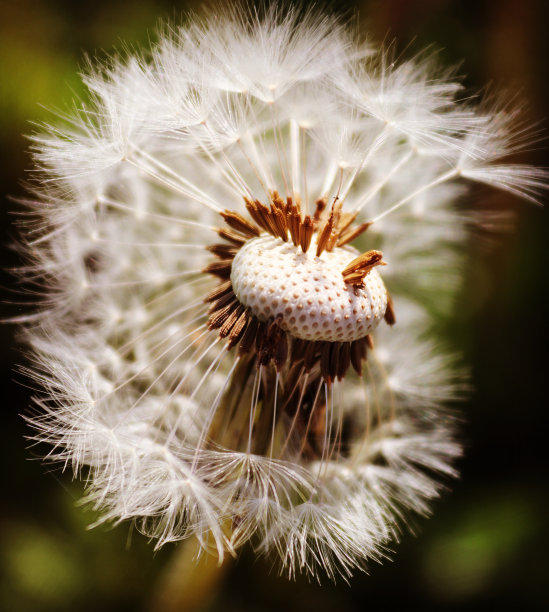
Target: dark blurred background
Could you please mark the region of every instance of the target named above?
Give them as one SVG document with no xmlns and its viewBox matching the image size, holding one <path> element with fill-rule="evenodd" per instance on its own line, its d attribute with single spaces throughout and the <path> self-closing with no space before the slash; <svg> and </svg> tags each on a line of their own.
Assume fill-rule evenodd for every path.
<svg viewBox="0 0 549 612">
<path fill-rule="evenodd" d="M 218 592 L 211 595 L 204 608 L 218 611 L 390 609 L 400 604 L 432 609 L 473 609 L 487 605 L 536 609 L 548 606 L 549 542 L 547 463 L 547 383 L 548 249 L 549 210 L 480 189 L 477 196 L 517 212 L 514 232 L 494 236 L 489 250 L 478 236 L 471 239 L 465 280 L 447 337 L 471 365 L 475 392 L 462 407 L 465 456 L 460 465 L 462 477 L 436 506 L 433 519 L 417 521 L 417 537 L 405 534 L 393 562 L 370 566 L 370 576 L 359 575 L 349 584 L 316 586 L 300 578 L 294 583 L 278 577 L 269 565 L 246 554 L 228 570 Z M 42 465 L 24 438 L 29 434 L 22 418 L 30 399 L 23 377 L 13 371 L 16 364 L 25 363 L 10 326 L 0 326 L 0 364 L 4 435 L 0 447 L 3 471 L 0 513 L 0 609 L 12 611 L 139 610 L 149 600 L 174 548 L 155 553 L 151 544 L 125 526 L 87 530 L 95 514 L 78 506 L 83 487 L 69 475 Z M 0 125 L 2 156 L 0 174 L 2 243 L 9 245 L 15 233 L 12 197 L 25 195 L 21 182 L 31 164 L 24 135 L 33 130 L 32 122 L 52 119 L 50 108 L 61 108 L 82 89 L 78 75 L 84 53 L 103 56 L 122 41 L 147 44 L 160 18 L 176 18 L 193 3 L 146 0 L 123 1 L 89 0 L 1 0 L 0 5 Z M 372 0 L 331 5 L 349 15 L 359 11 L 360 27 L 378 41 L 395 39 L 409 55 L 432 43 L 448 64 L 461 63 L 466 86 L 475 92 L 489 82 L 526 101 L 525 116 L 548 132 L 549 101 L 549 4 L 541 0 Z M 548 166 L 548 140 L 515 160 Z M 17 264 L 17 255 L 6 245 L 0 262 L 5 270 Z M 4 319 L 18 310 L 5 302 L 0 307 Z M 0 283 L 7 290 L 14 281 L 4 270 Z"/>
</svg>

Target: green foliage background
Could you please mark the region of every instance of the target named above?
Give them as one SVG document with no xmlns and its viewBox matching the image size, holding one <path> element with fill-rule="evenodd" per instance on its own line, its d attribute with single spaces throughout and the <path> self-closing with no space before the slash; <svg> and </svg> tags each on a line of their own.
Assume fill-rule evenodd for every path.
<svg viewBox="0 0 549 612">
<path fill-rule="evenodd" d="M 442 321 L 450 340 L 472 365 L 474 394 L 462 408 L 466 455 L 461 464 L 462 479 L 453 485 L 453 492 L 436 505 L 434 519 L 417 521 L 418 539 L 405 534 L 393 562 L 371 566 L 369 576 L 357 576 L 349 585 L 323 586 L 279 578 L 269 564 L 246 554 L 230 568 L 219 590 L 203 606 L 215 611 L 390 609 L 399 605 L 436 609 L 467 609 L 490 605 L 536 609 L 548 604 L 549 542 L 547 464 L 547 332 L 545 322 L 548 312 L 548 210 L 479 190 L 476 196 L 517 211 L 516 230 L 493 238 L 489 250 L 479 237 L 471 240 L 464 284 L 452 323 Z M 0 327 L 0 370 L 3 404 L 0 466 L 4 468 L 0 514 L 0 608 L 19 612 L 138 610 L 144 608 L 173 549 L 167 547 L 159 553 L 128 526 L 87 530 L 95 515 L 77 506 L 83 487 L 68 474 L 42 466 L 23 436 L 30 434 L 20 416 L 28 407 L 30 391 L 13 367 L 24 362 L 9 326 Z M 19 312 L 8 289 L 14 283 L 8 269 L 18 263 L 16 253 L 9 248 L 17 205 L 8 198 L 25 195 L 20 182 L 30 164 L 24 134 L 34 130 L 32 123 L 53 119 L 49 109 L 66 108 L 75 94 L 82 93 L 78 73 L 84 53 L 101 57 L 122 41 L 147 45 L 160 18 L 178 18 L 192 3 L 145 0 L 130 1 L 2 0 L 0 7 L 0 134 L 3 160 L 0 169 L 0 193 L 6 196 L 1 212 L 3 239 L 1 284 L 6 290 L 1 314 L 6 318 Z M 541 0 L 373 0 L 338 3 L 337 8 L 351 15 L 358 10 L 360 27 L 378 40 L 398 38 L 398 47 L 408 55 L 432 43 L 450 65 L 462 60 L 466 86 L 474 90 L 490 81 L 529 102 L 524 114 L 547 129 L 549 73 L 547 69 L 549 5 Z M 547 167 L 547 143 L 518 159 Z"/>
</svg>

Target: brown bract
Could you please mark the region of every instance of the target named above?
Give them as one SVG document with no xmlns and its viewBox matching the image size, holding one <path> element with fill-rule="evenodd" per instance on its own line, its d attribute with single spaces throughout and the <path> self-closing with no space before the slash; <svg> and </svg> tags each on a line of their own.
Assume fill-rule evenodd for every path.
<svg viewBox="0 0 549 612">
<path fill-rule="evenodd" d="M 306 252 L 311 246 L 313 235 L 317 233 L 316 256 L 346 244 L 367 230 L 370 224 L 353 225 L 357 214 L 342 212 L 342 204 L 337 201 L 328 209 L 325 200 L 317 200 L 314 216 L 302 214 L 300 202 L 288 197 L 285 202 L 277 192 L 272 192 L 269 207 L 256 200 L 244 200 L 251 220 L 236 212 L 227 210 L 220 214 L 228 227 L 218 229 L 218 234 L 225 242 L 206 247 L 217 259 L 203 270 L 219 279 L 219 285 L 204 299 L 209 305 L 208 329 L 219 330 L 220 338 L 227 338 L 227 349 L 238 346 L 238 355 L 253 354 L 257 367 L 274 364 L 277 373 L 283 373 L 290 388 L 292 379 L 313 372 L 313 378 L 321 377 L 328 385 L 344 377 L 351 365 L 360 376 L 368 347 L 374 346 L 370 335 L 350 342 L 311 341 L 294 338 L 280 327 L 281 316 L 261 322 L 249 308 L 240 303 L 233 290 L 231 279 L 232 262 L 239 250 L 248 240 L 256 238 L 265 232 Z M 342 272 L 345 283 L 356 287 L 361 286 L 365 277 L 375 266 L 384 265 L 381 251 L 370 250 L 355 258 Z M 390 297 L 385 319 L 391 326 L 396 321 Z"/>
</svg>

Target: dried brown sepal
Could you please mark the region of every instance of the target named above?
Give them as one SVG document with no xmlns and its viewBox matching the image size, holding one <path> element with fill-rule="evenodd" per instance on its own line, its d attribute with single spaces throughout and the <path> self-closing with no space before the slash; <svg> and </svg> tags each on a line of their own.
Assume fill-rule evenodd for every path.
<svg viewBox="0 0 549 612">
<path fill-rule="evenodd" d="M 212 302 L 209 308 L 209 315 L 223 308 L 228 304 L 238 299 L 237 298 L 231 288 L 231 291 L 225 293 L 213 301 Z"/>
<path fill-rule="evenodd" d="M 252 316 L 249 321 L 239 345 L 239 354 L 245 354 L 250 352 L 256 343 L 256 337 L 259 330 L 260 325 L 259 321 L 256 317 Z"/>
<path fill-rule="evenodd" d="M 334 225 L 334 218 L 332 213 L 328 218 L 321 231 L 320 229 L 319 236 L 317 242 L 316 257 L 320 256 L 322 252 L 326 249 L 327 245 L 332 233 Z"/>
<path fill-rule="evenodd" d="M 295 206 L 301 213 L 302 207 L 302 202 L 301 198 L 299 194 L 295 194 L 292 198 L 292 196 L 288 196 L 286 199 L 286 206 L 289 207 Z"/>
<path fill-rule="evenodd" d="M 225 338 L 230 335 L 231 332 L 237 322 L 244 313 L 246 309 L 242 304 L 239 304 L 238 307 L 230 312 L 223 324 L 219 329 L 219 335 L 221 338 Z"/>
<path fill-rule="evenodd" d="M 291 358 L 293 362 L 298 362 L 304 359 L 305 352 L 308 342 L 305 340 L 297 338 L 293 338 L 291 348 Z"/>
<path fill-rule="evenodd" d="M 293 363 L 303 362 L 303 370 L 309 374 L 316 366 L 320 367 L 321 373 L 326 382 L 332 382 L 337 379 L 342 380 L 352 364 L 360 375 L 362 371 L 362 362 L 366 357 L 366 351 L 370 338 L 366 337 L 352 342 L 344 342 L 312 341 L 296 339 L 292 339 L 292 346 L 291 359 Z"/>
<path fill-rule="evenodd" d="M 333 342 L 330 351 L 329 372 L 331 380 L 335 382 L 338 373 L 340 364 L 339 364 L 341 345 L 341 343 L 337 342 Z"/>
<path fill-rule="evenodd" d="M 222 279 L 229 279 L 232 265 L 232 261 L 224 261 L 215 261 L 211 263 L 203 269 L 204 274 L 205 273 L 211 274 Z"/>
<path fill-rule="evenodd" d="M 355 227 L 351 227 L 347 228 L 340 233 L 337 241 L 336 246 L 340 247 L 345 245 L 351 242 L 357 238 L 363 233 L 371 226 L 371 222 L 365 222 L 360 225 Z"/>
<path fill-rule="evenodd" d="M 333 219 L 332 223 L 333 227 L 327 242 L 326 249 L 327 251 L 331 251 L 335 248 L 338 237 L 340 232 L 339 228 L 341 220 L 342 210 L 342 202 L 336 201 L 333 206 L 331 216 Z"/>
<path fill-rule="evenodd" d="M 392 299 L 389 293 L 387 293 L 387 307 L 384 316 L 386 323 L 392 326 L 396 323 L 396 317 L 394 309 L 394 304 Z"/>
<path fill-rule="evenodd" d="M 276 235 L 286 242 L 288 239 L 287 218 L 285 212 L 277 208 L 273 208 L 271 212 L 271 218 L 275 227 L 276 231 Z"/>
<path fill-rule="evenodd" d="M 318 256 L 325 250 L 330 251 L 334 248 L 338 238 L 339 233 L 338 226 L 341 219 L 342 203 L 336 200 L 333 205 L 329 216 L 321 230 L 319 232 L 316 255 Z"/>
<path fill-rule="evenodd" d="M 356 372 L 360 377 L 362 374 L 362 370 L 363 362 L 366 358 L 367 352 L 366 345 L 367 347 L 367 342 L 364 338 L 362 339 L 356 340 L 351 343 L 350 352 L 350 360 L 353 367 Z"/>
<path fill-rule="evenodd" d="M 267 323 L 259 321 L 259 323 L 256 335 L 256 339 L 254 348 L 256 353 L 259 353 L 263 344 L 265 336 L 267 332 L 267 327 L 268 327 Z"/>
<path fill-rule="evenodd" d="M 348 266 L 342 271 L 344 282 L 356 286 L 360 286 L 368 273 L 375 267 L 379 265 L 386 265 L 386 263 L 382 261 L 382 252 L 374 250 L 370 250 L 362 254 L 350 262 Z"/>
<path fill-rule="evenodd" d="M 246 241 L 246 237 L 242 236 L 240 233 L 224 228 L 217 229 L 217 234 L 223 239 L 227 241 L 232 243 L 240 248 Z"/>
<path fill-rule="evenodd" d="M 257 237 L 261 234 L 258 228 L 241 215 L 233 211 L 225 210 L 220 213 L 225 222 L 233 229 L 247 238 L 252 238 Z"/>
<path fill-rule="evenodd" d="M 323 378 L 325 382 L 329 385 L 331 385 L 333 378 L 331 374 L 331 369 L 332 347 L 337 343 L 327 342 L 323 342 L 323 344 L 320 353 L 320 371 Z"/>
<path fill-rule="evenodd" d="M 339 236 L 346 231 L 355 220 L 357 216 L 358 212 L 351 213 L 350 211 L 345 213 L 341 213 L 340 219 L 338 224 L 337 229 Z"/>
<path fill-rule="evenodd" d="M 259 336 L 256 344 L 257 356 L 257 367 L 269 364 L 272 359 L 275 363 L 278 370 L 284 365 L 287 357 L 287 341 L 285 332 L 279 327 L 280 320 L 276 319 L 265 326 L 264 333 Z"/>
<path fill-rule="evenodd" d="M 351 344 L 350 342 L 343 342 L 340 349 L 339 356 L 339 363 L 336 374 L 338 380 L 342 380 L 350 366 Z"/>
<path fill-rule="evenodd" d="M 287 202 L 284 201 L 278 192 L 275 190 L 270 193 L 271 202 L 271 206 L 284 212 L 286 212 L 287 206 Z"/>
<path fill-rule="evenodd" d="M 301 228 L 302 224 L 301 214 L 299 210 L 294 205 L 290 210 L 287 221 L 290 234 L 293 243 L 296 247 L 300 245 Z"/>
<path fill-rule="evenodd" d="M 224 295 L 230 292 L 231 293 L 233 292 L 232 288 L 232 284 L 230 280 L 229 280 L 222 283 L 215 288 L 204 298 L 204 302 L 207 303 L 215 301 Z"/>
<path fill-rule="evenodd" d="M 307 341 L 307 343 L 304 355 L 304 367 L 307 372 L 310 372 L 314 366 L 318 362 L 319 356 L 319 350 L 322 344 L 321 342 Z"/>
<path fill-rule="evenodd" d="M 206 249 L 217 257 L 222 260 L 232 260 L 235 256 L 239 249 L 237 246 L 228 244 L 221 243 L 207 246 Z"/>
<path fill-rule="evenodd" d="M 285 211 L 286 205 L 279 197 L 272 203 L 270 208 L 266 206 L 257 200 L 253 201 L 245 198 L 246 207 L 253 220 L 268 233 L 287 242 L 287 232 L 286 213 Z"/>
<path fill-rule="evenodd" d="M 313 222 L 310 216 L 308 214 L 303 221 L 300 228 L 300 245 L 303 252 L 307 252 L 309 248 L 312 238 L 314 229 Z"/>
<path fill-rule="evenodd" d="M 288 339 L 286 334 L 282 329 L 280 336 L 274 352 L 273 360 L 276 368 L 279 373 L 285 363 L 288 357 Z"/>
<path fill-rule="evenodd" d="M 267 207 L 257 200 L 252 201 L 252 200 L 246 198 L 245 200 L 246 208 L 255 223 L 261 227 L 264 230 L 269 233 L 273 234 L 273 227 L 270 222 L 268 214 L 269 210 Z"/>
<path fill-rule="evenodd" d="M 224 307 L 212 313 L 209 318 L 208 323 L 208 329 L 212 330 L 221 328 L 235 310 L 239 308 L 240 304 L 236 298 Z"/>
<path fill-rule="evenodd" d="M 245 309 L 240 315 L 236 321 L 228 334 L 228 338 L 227 349 L 230 349 L 237 344 L 240 339 L 243 336 L 252 316 L 250 313 L 249 309 Z"/>
<path fill-rule="evenodd" d="M 315 210 L 313 220 L 316 226 L 320 223 L 322 216 L 326 208 L 327 203 L 325 198 L 320 198 L 315 203 Z"/>
</svg>

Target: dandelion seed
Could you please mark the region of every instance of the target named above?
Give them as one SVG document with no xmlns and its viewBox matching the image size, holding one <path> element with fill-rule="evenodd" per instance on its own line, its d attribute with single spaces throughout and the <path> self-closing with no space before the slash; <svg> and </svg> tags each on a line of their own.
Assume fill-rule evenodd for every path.
<svg viewBox="0 0 549 612">
<path fill-rule="evenodd" d="M 92 99 L 67 126 L 52 128 L 33 139 L 39 181 L 36 225 L 27 229 L 28 281 L 39 284 L 45 296 L 37 316 L 29 317 L 25 332 L 35 363 L 30 373 L 43 389 L 31 420 L 37 439 L 53 446 L 48 456 L 86 474 L 89 501 L 102 511 L 103 520 L 131 520 L 160 545 L 194 535 L 222 558 L 248 542 L 260 553 L 278 553 L 287 572 L 349 576 L 369 560 L 379 560 L 410 513 L 426 514 L 441 489 L 436 477 L 454 476 L 453 461 L 460 453 L 443 406 L 459 396 L 464 380 L 430 334 L 426 291 L 446 305 L 454 292 L 466 217 L 453 205 L 464 179 L 479 180 L 531 199 L 546 179 L 542 171 L 501 161 L 517 142 L 503 107 L 475 109 L 454 99 L 461 86 L 436 69 L 428 57 L 396 64 L 384 53 L 356 41 L 336 18 L 271 9 L 259 16 L 237 9 L 217 18 L 166 31 L 147 59 L 119 57 L 84 77 Z"/>
</svg>

